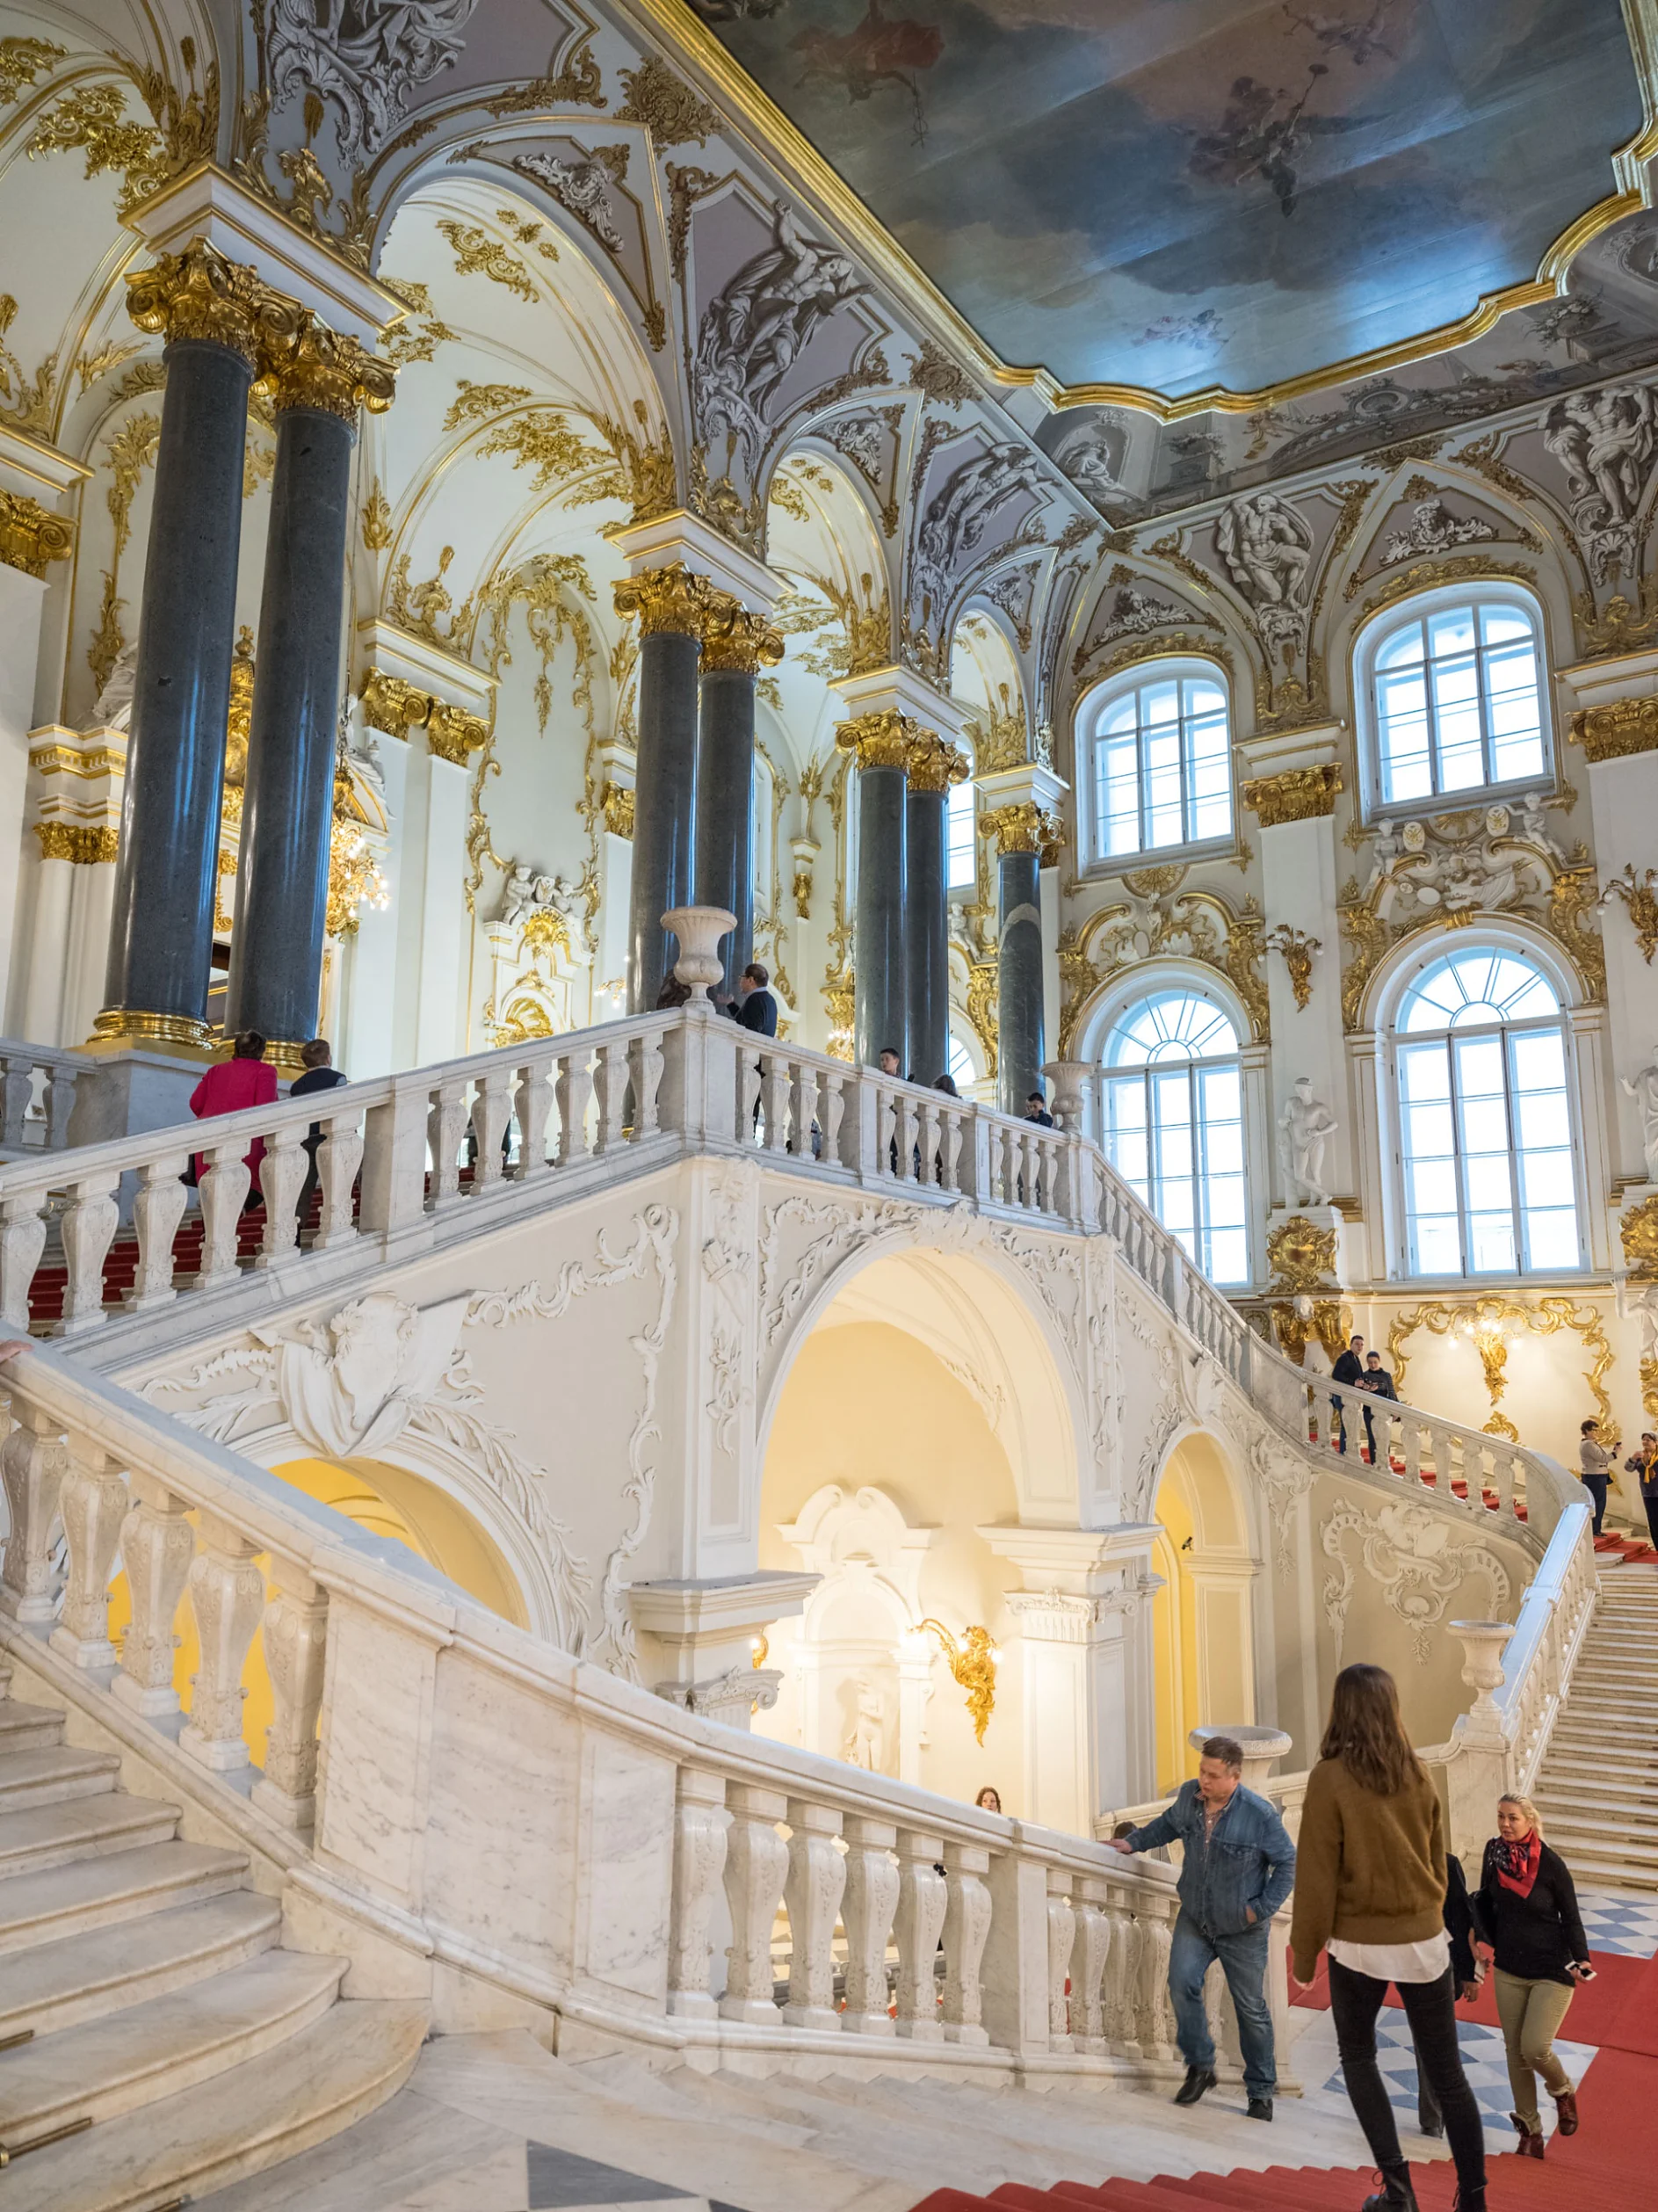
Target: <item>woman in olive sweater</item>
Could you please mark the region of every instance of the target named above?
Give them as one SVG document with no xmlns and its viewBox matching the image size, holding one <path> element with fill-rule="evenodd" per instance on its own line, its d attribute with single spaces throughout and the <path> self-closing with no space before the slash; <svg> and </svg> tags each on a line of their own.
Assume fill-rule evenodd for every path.
<svg viewBox="0 0 1658 2212">
<path fill-rule="evenodd" d="M 1309 1776 L 1300 1834 L 1291 1939 L 1292 1977 L 1302 1989 L 1312 1984 L 1321 1949 L 1329 1949 L 1330 2000 L 1345 2086 L 1386 2186 L 1365 2202 L 1365 2212 L 1417 2212 L 1417 2202 L 1377 2061 L 1374 2025 L 1390 1983 L 1397 1988 L 1423 2067 L 1444 2120 L 1458 2175 L 1457 2212 L 1485 2212 L 1484 2136 L 1479 2110 L 1463 2071 L 1458 2045 L 1453 1979 L 1443 1911 L 1446 1884 L 1446 1852 L 1438 1796 L 1403 1731 L 1394 1678 L 1377 1666 L 1356 1664 L 1338 1674 L 1319 1761 Z"/>
<path fill-rule="evenodd" d="M 1579 1982 L 1593 1973 L 1571 1875 L 1560 1858 L 1543 1842 L 1541 1822 L 1531 1800 L 1507 1795 L 1498 1801 L 1499 1835 L 1486 1846 L 1481 1888 L 1472 1900 L 1478 1933 L 1495 1952 L 1496 2003 L 1516 2108 L 1510 2116 L 1521 2137 L 1521 2152 L 1540 2158 L 1545 2150 L 1537 2094 L 1537 2075 L 1540 2073 L 1556 2103 L 1560 2134 L 1573 2135 L 1579 2125 L 1575 2088 L 1552 2047 Z"/>
</svg>

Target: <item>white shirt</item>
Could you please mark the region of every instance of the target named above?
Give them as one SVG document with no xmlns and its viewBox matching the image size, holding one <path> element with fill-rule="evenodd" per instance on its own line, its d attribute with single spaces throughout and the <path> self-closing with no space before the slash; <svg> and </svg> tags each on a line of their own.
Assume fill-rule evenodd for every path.
<svg viewBox="0 0 1658 2212">
<path fill-rule="evenodd" d="M 1437 1981 L 1449 1966 L 1449 1934 L 1443 1930 L 1435 1935 L 1415 1943 L 1372 1944 L 1331 1939 L 1327 1945 L 1329 1955 L 1351 1971 L 1384 1982 L 1419 1984 Z"/>
</svg>

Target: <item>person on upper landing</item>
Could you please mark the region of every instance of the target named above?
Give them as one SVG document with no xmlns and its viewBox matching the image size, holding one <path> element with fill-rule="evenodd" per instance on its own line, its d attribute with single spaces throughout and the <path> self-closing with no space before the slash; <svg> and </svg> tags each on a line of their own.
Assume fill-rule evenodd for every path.
<svg viewBox="0 0 1658 2212">
<path fill-rule="evenodd" d="M 739 981 L 737 994 L 728 1008 L 735 1020 L 747 1030 L 774 1039 L 778 1032 L 778 1011 L 777 1000 L 770 990 L 769 970 L 758 962 L 749 962 Z"/>
<path fill-rule="evenodd" d="M 193 1117 L 205 1119 L 277 1101 L 278 1071 L 264 1058 L 267 1040 L 260 1033 L 248 1030 L 233 1038 L 232 1057 L 209 1067 L 190 1097 L 189 1106 Z M 255 1203 L 260 1193 L 260 1165 L 266 1150 L 263 1140 L 256 1137 L 244 1158 L 251 1178 L 247 1204 Z M 209 1171 L 204 1155 L 195 1156 L 195 1170 L 198 1181 Z"/>
<path fill-rule="evenodd" d="M 1616 1437 L 1603 1442 L 1599 1420 L 1591 1417 L 1581 1422 L 1580 1463 L 1581 1478 L 1590 1497 L 1594 1509 L 1593 1533 L 1598 1536 L 1602 1532 L 1611 1474 L 1620 1441 Z"/>
<path fill-rule="evenodd" d="M 1350 1389 L 1359 1386 L 1365 1372 L 1365 1338 L 1356 1333 L 1350 1338 L 1348 1348 L 1337 1357 L 1331 1368 L 1331 1381 Z M 1344 1454 L 1347 1449 L 1346 1418 L 1341 1399 L 1333 1396 L 1330 1401 L 1339 1450 Z"/>
<path fill-rule="evenodd" d="M 1032 1091 L 1027 1097 L 1023 1118 L 1046 1128 L 1055 1127 L 1053 1117 L 1047 1108 L 1045 1094 L 1039 1091 Z"/>
</svg>

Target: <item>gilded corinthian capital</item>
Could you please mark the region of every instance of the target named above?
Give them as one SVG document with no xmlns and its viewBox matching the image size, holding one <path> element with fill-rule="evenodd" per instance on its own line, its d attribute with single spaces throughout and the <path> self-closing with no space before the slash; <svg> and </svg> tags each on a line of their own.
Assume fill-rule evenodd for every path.
<svg viewBox="0 0 1658 2212">
<path fill-rule="evenodd" d="M 31 497 L 0 490 L 0 562 L 36 578 L 43 577 L 48 562 L 67 556 L 74 540 L 74 525 L 67 519 L 54 514 Z"/>
<path fill-rule="evenodd" d="M 139 329 L 164 336 L 165 341 L 199 340 L 227 347 L 257 366 L 260 318 L 275 307 L 299 310 L 260 279 L 251 269 L 229 261 L 199 236 L 177 253 L 161 255 L 153 265 L 127 276 L 128 311 Z"/>
<path fill-rule="evenodd" d="M 914 749 L 926 734 L 917 721 L 889 707 L 870 712 L 836 726 L 836 744 L 839 751 L 854 755 L 859 769 L 885 768 L 908 769 Z"/>
<path fill-rule="evenodd" d="M 270 397 L 277 412 L 302 408 L 326 412 L 354 424 L 359 406 L 376 413 L 387 411 L 395 395 L 395 369 L 369 353 L 357 340 L 334 332 L 307 309 L 274 302 L 260 315 L 258 330 L 259 388 Z"/>
<path fill-rule="evenodd" d="M 718 593 L 706 577 L 689 569 L 684 562 L 677 561 L 618 581 L 613 586 L 615 609 L 619 616 L 638 616 L 642 635 L 672 634 L 701 637 L 724 595 Z"/>
<path fill-rule="evenodd" d="M 1013 854 L 1038 854 L 1044 867 L 1055 865 L 1063 846 L 1064 830 L 1060 816 L 1028 800 L 1007 804 L 987 810 L 980 816 L 980 834 L 996 838 L 998 859 Z"/>
<path fill-rule="evenodd" d="M 735 598 L 720 592 L 718 604 L 710 613 L 702 632 L 702 664 L 704 670 L 725 670 L 756 675 L 762 665 L 776 666 L 784 656 L 784 639 L 763 614 L 744 609 Z"/>
<path fill-rule="evenodd" d="M 909 786 L 911 791 L 934 794 L 944 793 L 967 778 L 969 767 L 964 756 L 933 731 L 923 727 L 910 749 L 908 760 Z"/>
</svg>

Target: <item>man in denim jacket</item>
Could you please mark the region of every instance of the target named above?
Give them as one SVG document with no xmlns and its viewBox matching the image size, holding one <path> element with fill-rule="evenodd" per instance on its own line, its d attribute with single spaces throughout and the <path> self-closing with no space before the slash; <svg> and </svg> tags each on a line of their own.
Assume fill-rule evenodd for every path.
<svg viewBox="0 0 1658 2212">
<path fill-rule="evenodd" d="M 1271 2121 L 1276 2082 L 1274 2034 L 1264 1987 L 1271 1918 L 1292 1888 L 1296 1853 L 1277 1809 L 1268 1800 L 1241 1786 L 1242 1750 L 1234 1739 L 1217 1736 L 1203 1744 L 1198 1778 L 1184 1784 L 1171 1804 L 1151 1822 L 1115 1842 L 1117 1851 L 1131 1853 L 1179 1841 L 1184 1853 L 1177 1886 L 1180 1909 L 1172 1939 L 1169 1978 L 1180 2050 L 1188 2070 L 1175 2102 L 1194 2104 L 1215 2084 L 1215 2054 L 1205 2012 L 1202 1986 L 1212 1962 L 1220 1959 L 1237 2015 L 1249 2117 Z"/>
</svg>

